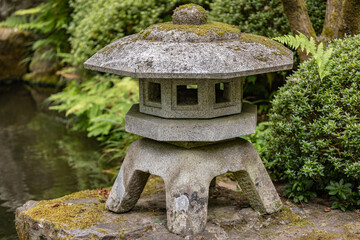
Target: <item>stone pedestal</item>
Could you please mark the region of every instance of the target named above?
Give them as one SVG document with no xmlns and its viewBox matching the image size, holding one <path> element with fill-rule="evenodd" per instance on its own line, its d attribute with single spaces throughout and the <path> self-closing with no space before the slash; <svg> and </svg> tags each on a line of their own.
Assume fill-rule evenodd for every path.
<svg viewBox="0 0 360 240">
<path fill-rule="evenodd" d="M 132 143 L 105 206 L 111 211 L 121 213 L 129 211 L 133 208 L 138 200 L 150 174 L 157 175 L 164 180 L 166 189 L 167 223 L 168 229 L 175 233 L 189 235 L 196 234 L 204 230 L 206 224 L 210 182 L 217 176 L 229 172 L 234 172 L 238 177 L 238 182 L 253 208 L 261 213 L 272 213 L 278 211 L 282 205 L 278 195 L 255 148 L 248 142 L 242 139 L 237 139 L 226 142 L 188 149 L 144 138 Z"/>
</svg>

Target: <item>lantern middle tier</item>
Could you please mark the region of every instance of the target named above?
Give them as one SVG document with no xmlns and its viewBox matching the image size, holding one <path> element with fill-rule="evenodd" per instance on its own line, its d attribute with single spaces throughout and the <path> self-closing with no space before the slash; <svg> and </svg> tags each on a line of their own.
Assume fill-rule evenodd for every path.
<svg viewBox="0 0 360 240">
<path fill-rule="evenodd" d="M 140 112 L 165 118 L 196 118 L 203 119 L 223 116 L 240 113 L 242 108 L 242 92 L 243 78 L 237 78 L 233 79 L 207 79 L 206 81 L 198 79 L 140 79 L 139 83 L 140 99 L 139 108 L 140 106 Z"/>
</svg>

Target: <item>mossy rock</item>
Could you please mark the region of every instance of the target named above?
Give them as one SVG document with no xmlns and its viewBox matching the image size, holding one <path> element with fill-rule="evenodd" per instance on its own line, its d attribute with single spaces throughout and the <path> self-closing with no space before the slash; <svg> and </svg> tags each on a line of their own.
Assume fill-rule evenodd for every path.
<svg viewBox="0 0 360 240">
<path fill-rule="evenodd" d="M 4 81 L 21 80 L 22 76 L 27 72 L 27 64 L 23 61 L 30 53 L 29 43 L 34 39 L 30 32 L 9 28 L 0 28 L 0 82 Z"/>
<path fill-rule="evenodd" d="M 65 196 L 61 198 L 38 202 L 30 201 L 16 210 L 16 225 L 18 233 L 20 239 L 145 239 L 182 240 L 187 237 L 169 233 L 166 227 L 166 212 L 164 184 L 160 177 L 151 176 L 140 199 L 134 209 L 127 213 L 119 214 L 112 213 L 104 209 L 105 196 L 109 189 L 83 191 Z M 226 176 L 217 179 L 217 186 L 209 198 L 208 221 L 204 232 L 193 237 L 194 240 L 205 239 L 229 239 L 274 239 L 280 240 L 295 239 L 337 239 L 341 236 L 347 236 L 343 239 L 360 239 L 360 217 L 358 212 L 343 212 L 338 210 L 327 212 L 322 211 L 326 207 L 318 203 L 308 203 L 297 207 L 283 199 L 284 207 L 280 212 L 270 215 L 261 216 L 250 208 L 245 196 L 239 191 L 235 191 L 224 187 L 220 182 L 232 180 L 225 180 Z"/>
</svg>

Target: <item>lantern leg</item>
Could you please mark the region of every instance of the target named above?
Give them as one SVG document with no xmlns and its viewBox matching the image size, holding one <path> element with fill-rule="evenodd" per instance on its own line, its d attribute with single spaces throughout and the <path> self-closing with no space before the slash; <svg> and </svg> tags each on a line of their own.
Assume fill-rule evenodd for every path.
<svg viewBox="0 0 360 240">
<path fill-rule="evenodd" d="M 150 174 L 139 170 L 136 170 L 132 167 L 134 166 L 131 162 L 131 154 L 128 154 L 125 158 L 118 175 L 113 186 L 106 203 L 106 208 L 112 212 L 121 213 L 128 212 L 134 207 L 138 200 L 145 186 L 147 181 Z"/>
<path fill-rule="evenodd" d="M 178 171 L 182 174 L 169 179 L 165 179 L 166 191 L 167 221 L 168 230 L 178 234 L 191 235 L 199 233 L 205 230 L 207 220 L 207 216 L 209 192 L 209 187 L 210 181 L 202 180 L 194 174 L 186 173 L 183 171 Z"/>
<path fill-rule="evenodd" d="M 282 204 L 278 194 L 265 167 L 264 166 L 262 161 L 254 146 L 249 142 L 242 140 L 244 142 L 241 147 L 237 149 L 238 155 L 241 160 L 237 166 L 233 166 L 229 168 L 229 171 L 235 172 L 235 176 L 244 194 L 247 198 L 252 208 L 262 214 L 269 214 L 274 213 L 280 210 L 282 206 Z"/>
</svg>

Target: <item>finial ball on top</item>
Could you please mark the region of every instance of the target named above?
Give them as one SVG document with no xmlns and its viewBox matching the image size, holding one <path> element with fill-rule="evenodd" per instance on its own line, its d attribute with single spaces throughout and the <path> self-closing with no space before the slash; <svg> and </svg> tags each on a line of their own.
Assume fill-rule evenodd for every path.
<svg viewBox="0 0 360 240">
<path fill-rule="evenodd" d="M 188 4 L 177 7 L 176 9 L 175 9 L 173 14 L 172 19 L 173 24 L 186 25 L 197 25 L 206 24 L 207 22 L 207 14 L 206 10 L 202 7 L 198 5 L 194 4 Z"/>
</svg>

